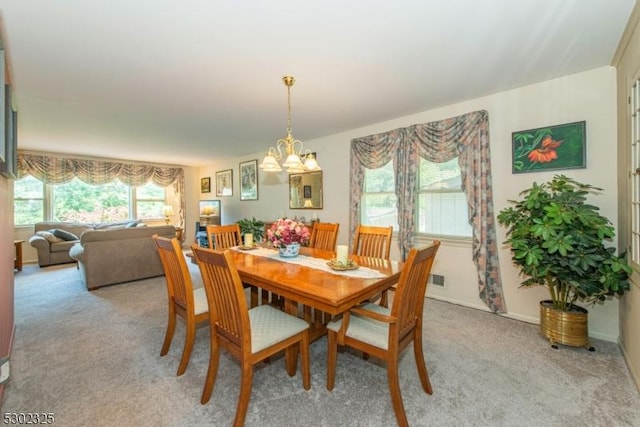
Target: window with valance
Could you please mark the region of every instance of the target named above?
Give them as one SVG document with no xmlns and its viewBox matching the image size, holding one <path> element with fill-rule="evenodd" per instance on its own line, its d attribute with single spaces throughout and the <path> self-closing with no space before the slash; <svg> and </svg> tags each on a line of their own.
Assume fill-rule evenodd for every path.
<svg viewBox="0 0 640 427">
<path fill-rule="evenodd" d="M 180 226 L 184 226 L 185 221 L 184 214 L 185 210 L 184 193 L 184 168 L 170 167 L 163 167 L 144 164 L 127 163 L 107 160 L 82 159 L 40 154 L 18 153 L 18 164 L 17 179 L 30 175 L 47 184 L 65 184 L 76 178 L 88 184 L 101 185 L 117 180 L 128 186 L 137 187 L 144 185 L 150 182 L 162 187 L 172 186 L 175 194 L 179 201 L 180 209 L 178 214 Z"/>
<path fill-rule="evenodd" d="M 353 139 L 351 143 L 351 191 L 350 196 L 351 214 L 350 223 L 352 236 L 359 222 L 365 169 L 377 169 L 393 161 L 398 214 L 398 242 L 403 260 L 414 244 L 415 234 L 415 203 L 417 191 L 417 173 L 421 157 L 435 163 L 445 162 L 457 157 L 462 177 L 462 186 L 469 207 L 469 223 L 472 227 L 472 258 L 477 267 L 479 294 L 480 298 L 495 312 L 506 312 L 500 276 L 492 195 L 488 112 L 476 111 L 467 114 L 439 121 L 399 128 L 384 133 Z"/>
</svg>

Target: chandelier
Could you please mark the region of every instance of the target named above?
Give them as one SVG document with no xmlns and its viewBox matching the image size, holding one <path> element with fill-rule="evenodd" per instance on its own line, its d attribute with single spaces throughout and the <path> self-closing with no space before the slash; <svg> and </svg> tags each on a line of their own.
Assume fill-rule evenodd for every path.
<svg viewBox="0 0 640 427">
<path fill-rule="evenodd" d="M 282 169 L 278 161 L 282 160 L 286 154 L 286 158 L 282 166 L 287 168 L 287 173 L 297 173 L 322 170 L 315 159 L 315 155 L 308 149 L 303 151 L 303 143 L 299 140 L 293 138 L 291 128 L 291 98 L 290 94 L 291 88 L 295 82 L 295 78 L 291 76 L 284 76 L 282 79 L 287 88 L 288 96 L 288 117 L 287 136 L 277 141 L 275 147 L 270 147 L 265 157 L 259 167 L 267 172 L 280 172 Z"/>
</svg>

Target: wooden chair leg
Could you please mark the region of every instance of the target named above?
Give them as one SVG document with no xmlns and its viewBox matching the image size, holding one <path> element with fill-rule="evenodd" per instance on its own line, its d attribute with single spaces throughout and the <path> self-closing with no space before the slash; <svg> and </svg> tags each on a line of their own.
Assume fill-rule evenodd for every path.
<svg viewBox="0 0 640 427">
<path fill-rule="evenodd" d="M 242 374 L 240 392 L 234 423 L 234 427 L 243 427 L 251 395 L 253 371 L 253 366 L 246 361 L 242 361 Z"/>
<path fill-rule="evenodd" d="M 387 371 L 390 391 L 392 402 L 398 425 L 401 427 L 408 427 L 408 422 L 403 404 L 399 385 L 398 368 L 398 361 L 396 357 L 391 360 L 387 360 Z"/>
<path fill-rule="evenodd" d="M 421 382 L 423 388 L 426 393 L 430 395 L 433 393 L 425 361 L 424 356 L 422 345 L 422 335 L 420 331 L 416 328 L 413 345 L 416 362 L 416 364 Z"/>
<path fill-rule="evenodd" d="M 292 377 L 295 376 L 297 369 L 297 357 L 298 353 L 296 348 L 293 344 L 285 349 L 285 364 L 288 375 Z"/>
<path fill-rule="evenodd" d="M 306 391 L 310 389 L 310 359 L 309 340 L 310 342 L 309 334 L 308 330 L 303 333 L 302 342 L 301 340 L 300 344 L 301 368 L 303 380 L 303 387 Z"/>
<path fill-rule="evenodd" d="M 185 372 L 189 362 L 190 357 L 193 347 L 195 339 L 195 321 L 187 321 L 186 328 L 186 333 L 185 342 L 184 346 L 181 360 L 178 368 L 177 375 L 180 376 Z"/>
<path fill-rule="evenodd" d="M 336 369 L 337 355 L 337 336 L 336 332 L 329 330 L 327 333 L 328 348 L 327 353 L 327 382 L 326 386 L 329 391 L 333 390 L 335 382 Z"/>
<path fill-rule="evenodd" d="M 162 356 L 166 355 L 170 347 L 173 337 L 175 329 L 176 323 L 176 317 L 175 312 L 171 309 L 169 312 L 167 329 L 165 334 L 165 338 L 163 344 L 160 355 Z"/>
<path fill-rule="evenodd" d="M 210 348 L 210 357 L 208 369 L 205 384 L 201 398 L 201 404 L 206 404 L 210 399 L 216 380 L 219 363 L 219 348 L 217 344 L 212 341 Z"/>
<path fill-rule="evenodd" d="M 388 308 L 388 291 L 386 290 L 382 292 L 380 300 L 379 305 L 383 307 Z"/>
<path fill-rule="evenodd" d="M 250 304 L 251 308 L 257 307 L 258 306 L 259 296 L 259 288 L 255 287 L 256 286 L 251 286 L 250 289 Z"/>
</svg>

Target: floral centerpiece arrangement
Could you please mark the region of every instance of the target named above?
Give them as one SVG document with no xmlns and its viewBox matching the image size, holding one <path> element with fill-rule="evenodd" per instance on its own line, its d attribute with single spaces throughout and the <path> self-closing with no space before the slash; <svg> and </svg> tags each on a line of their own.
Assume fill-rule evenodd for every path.
<svg viewBox="0 0 640 427">
<path fill-rule="evenodd" d="M 279 247 L 289 245 L 293 243 L 297 243 L 304 246 L 309 241 L 310 235 L 309 229 L 302 223 L 288 218 L 281 218 L 272 224 L 269 230 L 267 230 L 267 237 L 274 247 Z"/>
<path fill-rule="evenodd" d="M 309 229 L 302 223 L 291 219 L 283 218 L 279 218 L 267 231 L 267 239 L 275 247 L 280 249 L 281 255 L 286 256 L 295 256 L 299 250 L 299 246 L 307 244 L 310 237 Z M 293 248 L 293 252 L 284 252 L 288 247 L 297 248 L 297 250 Z"/>
</svg>

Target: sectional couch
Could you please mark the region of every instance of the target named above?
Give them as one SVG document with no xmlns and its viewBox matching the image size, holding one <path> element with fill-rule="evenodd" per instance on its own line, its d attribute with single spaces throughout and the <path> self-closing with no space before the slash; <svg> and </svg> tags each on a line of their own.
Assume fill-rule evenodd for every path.
<svg viewBox="0 0 640 427">
<path fill-rule="evenodd" d="M 35 224 L 34 229 L 34 234 L 29 240 L 29 244 L 37 250 L 38 261 L 39 267 L 45 267 L 51 265 L 76 262 L 70 257 L 69 252 L 72 246 L 79 241 L 79 236 L 86 231 L 95 229 L 96 225 L 92 224 L 67 222 L 40 222 Z M 73 234 L 74 239 L 66 240 L 53 234 L 53 230 L 61 230 L 65 232 Z"/>
<path fill-rule="evenodd" d="M 96 225 L 86 224 L 49 222 L 36 224 L 36 230 L 63 230 L 76 235 L 79 239 L 49 243 L 49 254 L 42 248 L 46 264 L 77 261 L 82 280 L 88 289 L 92 290 L 103 286 L 163 275 L 164 273 L 155 245 L 151 237 L 155 234 L 171 238 L 177 236 L 174 225 L 146 226 L 136 223 L 102 224 Z M 36 237 L 42 237 L 36 235 L 29 240 L 33 247 L 44 246 Z M 40 260 L 40 248 L 38 248 L 40 266 L 44 265 Z"/>
</svg>

